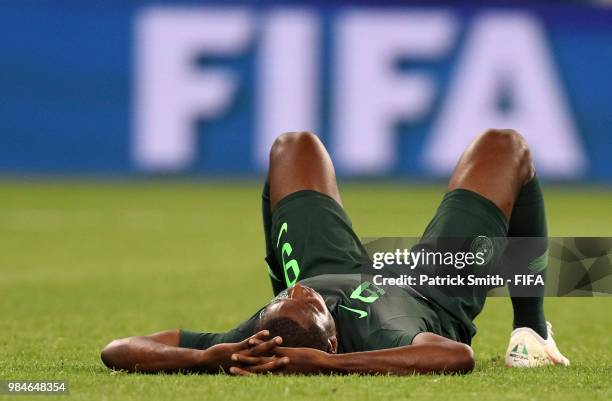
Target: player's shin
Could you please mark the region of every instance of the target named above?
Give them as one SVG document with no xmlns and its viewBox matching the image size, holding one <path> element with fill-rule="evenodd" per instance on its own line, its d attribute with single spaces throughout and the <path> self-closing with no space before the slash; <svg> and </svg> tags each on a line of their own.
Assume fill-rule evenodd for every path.
<svg viewBox="0 0 612 401">
<path fill-rule="evenodd" d="M 548 249 L 546 216 L 542 191 L 536 175 L 521 190 L 515 202 L 511 215 L 508 237 L 531 237 L 523 240 L 512 240 L 506 252 L 511 252 L 510 259 L 518 261 L 513 266 L 516 274 L 544 274 L 547 266 L 547 255 Z M 529 327 L 545 339 L 547 338 L 547 328 L 543 305 L 544 288 L 539 289 L 540 293 L 533 297 L 524 297 L 514 296 L 520 291 L 511 285 L 509 288 L 514 312 L 514 328 L 523 327 Z"/>
</svg>

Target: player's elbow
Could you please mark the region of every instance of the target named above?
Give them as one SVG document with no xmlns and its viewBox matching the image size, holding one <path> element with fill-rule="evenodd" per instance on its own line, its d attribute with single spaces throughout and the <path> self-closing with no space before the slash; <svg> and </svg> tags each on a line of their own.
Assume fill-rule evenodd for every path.
<svg viewBox="0 0 612 401">
<path fill-rule="evenodd" d="M 127 346 L 127 339 L 118 339 L 114 340 L 104 347 L 104 348 L 101 352 L 101 360 L 108 368 L 113 369 L 120 369 L 120 363 L 122 355 L 125 355 Z"/>
<path fill-rule="evenodd" d="M 453 363 L 446 372 L 451 373 L 464 374 L 472 372 L 475 366 L 475 362 L 474 353 L 472 349 L 469 345 L 463 344 L 457 344 L 454 354 Z"/>
</svg>

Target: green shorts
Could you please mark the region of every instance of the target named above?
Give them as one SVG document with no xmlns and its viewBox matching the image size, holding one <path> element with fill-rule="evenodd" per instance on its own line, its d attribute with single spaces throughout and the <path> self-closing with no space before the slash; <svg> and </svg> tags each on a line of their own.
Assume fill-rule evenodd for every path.
<svg viewBox="0 0 612 401">
<path fill-rule="evenodd" d="M 351 274 L 359 272 L 358 268 L 367 261 L 367 254 L 359 239 L 353 230 L 351 220 L 341 206 L 332 198 L 322 193 L 311 190 L 302 190 L 289 195 L 279 201 L 272 215 L 271 241 L 274 246 L 274 257 L 281 271 L 271 272 L 273 279 L 282 280 L 288 287 L 303 279 L 325 274 Z"/>
<path fill-rule="evenodd" d="M 491 268 L 502 258 L 508 229 L 508 221 L 502 211 L 490 200 L 472 191 L 463 189 L 457 189 L 447 193 L 444 197 L 433 218 L 427 227 L 422 237 L 422 243 L 440 242 L 456 244 L 455 252 L 464 251 L 474 251 L 474 247 L 484 242 L 489 245 L 493 255 L 485 268 Z M 435 304 L 437 308 L 441 310 L 439 314 L 443 320 L 451 319 L 444 324 L 455 327 L 458 331 L 466 330 L 460 337 L 462 341 L 469 344 L 476 331 L 473 321 L 483 308 L 487 296 L 480 293 L 473 296 L 450 296 L 438 289 L 429 287 L 417 289 Z"/>
<path fill-rule="evenodd" d="M 443 237 L 453 237 L 474 238 L 479 236 L 496 237 L 506 237 L 508 230 L 508 222 L 502 211 L 490 200 L 472 191 L 463 189 L 456 189 L 446 194 L 432 219 L 425 230 L 422 238 Z"/>
</svg>

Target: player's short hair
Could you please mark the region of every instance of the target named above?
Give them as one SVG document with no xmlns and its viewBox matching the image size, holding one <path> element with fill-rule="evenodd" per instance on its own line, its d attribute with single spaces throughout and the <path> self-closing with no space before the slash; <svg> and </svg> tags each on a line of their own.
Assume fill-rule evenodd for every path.
<svg viewBox="0 0 612 401">
<path fill-rule="evenodd" d="M 329 351 L 328 335 L 326 331 L 314 324 L 309 328 L 305 328 L 294 320 L 286 317 L 280 317 L 267 320 L 259 325 L 259 330 L 268 330 L 270 333 L 269 339 L 279 335 L 283 340 L 282 346 L 286 347 L 299 348 L 303 347 L 308 348 L 312 348 L 327 352 Z"/>
</svg>

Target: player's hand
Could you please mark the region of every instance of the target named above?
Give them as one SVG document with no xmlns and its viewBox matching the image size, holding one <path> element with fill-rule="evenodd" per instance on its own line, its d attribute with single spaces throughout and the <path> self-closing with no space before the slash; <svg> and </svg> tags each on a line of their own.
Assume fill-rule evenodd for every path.
<svg viewBox="0 0 612 401">
<path fill-rule="evenodd" d="M 289 348 L 277 346 L 273 349 L 274 357 L 250 355 L 248 356 L 240 353 L 233 356 L 240 366 L 234 366 L 230 368 L 230 373 L 236 375 L 249 375 L 266 373 L 281 374 L 311 374 L 324 373 L 326 370 L 326 361 L 329 355 L 325 352 L 319 350 L 308 348 Z"/>
<path fill-rule="evenodd" d="M 217 344 L 207 349 L 203 353 L 203 359 L 201 365 L 211 371 L 221 369 L 228 372 L 231 366 L 237 365 L 237 361 L 232 359 L 232 355 L 242 352 L 244 352 L 249 356 L 251 352 L 248 350 L 252 349 L 259 353 L 264 353 L 275 347 L 279 344 L 277 338 L 270 340 L 266 340 L 270 333 L 266 330 L 263 330 L 238 343 L 225 343 Z"/>
<path fill-rule="evenodd" d="M 274 355 L 275 351 L 282 343 L 282 338 L 278 336 L 266 341 L 257 338 L 250 342 L 250 346 L 237 352 L 231 356 L 231 360 L 236 364 L 228 369 L 231 374 L 241 374 L 245 375 L 260 372 L 271 372 L 283 368 L 289 361 L 289 359 L 280 357 Z M 254 372 L 247 372 L 240 368 L 256 368 Z"/>
</svg>

